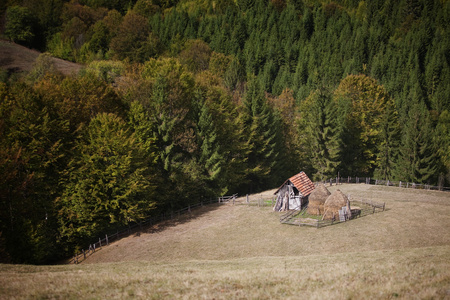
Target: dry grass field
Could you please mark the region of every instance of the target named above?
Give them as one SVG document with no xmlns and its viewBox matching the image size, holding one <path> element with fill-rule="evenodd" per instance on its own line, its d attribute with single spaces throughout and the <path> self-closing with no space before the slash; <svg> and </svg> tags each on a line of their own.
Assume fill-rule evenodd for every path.
<svg viewBox="0 0 450 300">
<path fill-rule="evenodd" d="M 18 72 L 29 71 L 31 70 L 36 59 L 41 53 L 35 50 L 30 49 L 20 45 L 3 40 L 0 40 L 0 68 L 2 68 L 14 72 Z M 66 75 L 70 75 L 77 72 L 81 69 L 81 65 L 60 59 L 56 58 L 52 58 L 56 70 Z"/>
<path fill-rule="evenodd" d="M 270 207 L 225 204 L 206 206 L 176 220 L 155 226 L 138 235 L 133 235 L 102 248 L 79 265 L 37 266 L 19 265 L 0 265 L 0 299 L 100 299 L 104 298 L 123 299 L 297 299 L 450 299 L 450 193 L 355 184 L 336 187 L 353 198 L 362 198 L 386 203 L 386 211 L 320 229 L 279 224 L 280 213 L 273 212 Z"/>
</svg>

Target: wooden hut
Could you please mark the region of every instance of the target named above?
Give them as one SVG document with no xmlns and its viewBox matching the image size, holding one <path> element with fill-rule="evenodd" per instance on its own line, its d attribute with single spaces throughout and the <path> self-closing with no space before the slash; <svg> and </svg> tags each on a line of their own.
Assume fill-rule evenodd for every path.
<svg viewBox="0 0 450 300">
<path fill-rule="evenodd" d="M 351 218 L 351 214 L 350 205 L 348 198 L 338 189 L 329 196 L 325 202 L 324 207 L 324 212 L 323 219 L 333 219 L 333 217 L 336 221 L 343 220 L 347 220 Z"/>
<path fill-rule="evenodd" d="M 277 196 L 277 200 L 274 207 L 274 211 L 297 210 L 301 209 L 306 205 L 308 197 L 315 187 L 307 175 L 303 171 L 288 179 L 279 187 L 275 193 Z"/>
<path fill-rule="evenodd" d="M 308 198 L 308 211 L 307 209 L 308 214 L 315 215 L 322 215 L 324 212 L 324 206 L 327 199 L 331 194 L 324 184 L 320 183 L 311 193 Z"/>
</svg>

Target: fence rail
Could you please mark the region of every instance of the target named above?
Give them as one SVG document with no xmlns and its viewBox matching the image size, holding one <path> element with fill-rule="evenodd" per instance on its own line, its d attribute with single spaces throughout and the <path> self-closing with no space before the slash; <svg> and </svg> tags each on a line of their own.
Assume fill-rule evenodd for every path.
<svg viewBox="0 0 450 300">
<path fill-rule="evenodd" d="M 87 249 L 83 249 L 72 258 L 68 263 L 79 263 L 98 250 L 112 242 L 129 235 L 132 233 L 139 233 L 144 228 L 189 212 L 193 209 L 207 204 L 218 203 L 226 204 L 231 202 L 234 204 L 252 205 L 260 207 L 269 206 L 274 206 L 274 198 L 264 198 L 261 196 L 246 196 L 245 200 L 241 201 L 237 201 L 238 194 L 234 194 L 230 196 L 224 196 L 214 199 L 203 201 L 176 211 L 174 211 L 149 218 L 138 223 L 131 224 L 126 227 L 109 234 L 105 234 L 104 238 L 99 238 L 98 242 L 91 243 Z M 363 183 L 376 185 L 397 186 L 403 188 L 423 189 L 430 190 L 450 191 L 450 187 L 437 186 L 399 181 L 380 180 L 367 177 L 335 177 L 322 181 L 322 183 L 333 185 L 347 183 Z M 290 211 L 280 218 L 280 222 L 300 226 L 312 226 L 318 228 L 334 224 L 339 222 L 339 220 L 321 220 L 310 218 L 302 218 L 301 215 L 304 210 L 300 211 Z M 380 204 L 373 201 L 361 200 L 353 200 L 349 202 L 360 202 L 363 207 L 371 207 L 361 211 L 360 217 L 385 209 L 384 203 Z"/>
<path fill-rule="evenodd" d="M 133 233 L 139 234 L 145 228 L 155 224 L 166 220 L 170 220 L 177 216 L 180 216 L 187 213 L 190 213 L 192 209 L 204 206 L 210 204 L 219 203 L 226 203 L 219 200 L 224 197 L 219 197 L 221 198 L 207 200 L 194 204 L 188 206 L 179 210 L 164 213 L 158 216 L 154 216 L 142 221 L 137 223 L 129 224 L 128 226 L 109 234 L 105 234 L 104 238 L 99 237 L 98 241 L 91 244 L 85 249 L 81 250 L 80 253 L 76 253 L 74 257 L 70 259 L 68 263 L 73 263 L 77 264 L 81 262 L 101 248 L 108 245 L 112 242 L 129 235 Z M 237 197 L 237 194 L 228 197 Z"/>
<path fill-rule="evenodd" d="M 329 220 L 322 220 L 316 216 L 312 216 L 307 213 L 307 207 L 306 207 L 299 211 L 292 210 L 287 212 L 280 217 L 280 222 L 284 224 L 300 226 L 308 226 L 318 228 L 324 227 L 343 222 L 348 221 L 344 219 L 342 221 L 338 218 Z M 358 205 L 359 210 L 357 214 L 353 214 L 351 218 L 357 218 L 365 216 L 379 212 L 385 210 L 385 203 L 377 202 L 370 200 L 359 199 L 361 200 L 351 200 L 349 205 Z"/>
<path fill-rule="evenodd" d="M 450 187 L 438 186 L 431 185 L 427 184 L 422 184 L 411 182 L 400 181 L 382 180 L 376 179 L 369 177 L 334 177 L 321 181 L 322 183 L 327 184 L 333 185 L 333 184 L 337 185 L 345 183 L 354 183 L 358 184 L 362 183 L 374 185 L 395 186 L 403 188 L 423 189 L 428 190 L 432 190 L 445 191 L 450 192 Z"/>
<path fill-rule="evenodd" d="M 238 193 L 234 194 L 230 196 L 223 196 L 218 198 L 218 202 L 221 203 L 232 201 L 233 201 L 234 204 L 234 200 L 237 198 L 238 194 L 236 194 Z"/>
</svg>

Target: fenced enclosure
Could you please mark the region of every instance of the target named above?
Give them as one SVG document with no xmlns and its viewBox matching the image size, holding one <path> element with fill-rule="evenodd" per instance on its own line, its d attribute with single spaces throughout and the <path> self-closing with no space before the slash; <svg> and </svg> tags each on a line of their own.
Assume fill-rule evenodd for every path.
<svg viewBox="0 0 450 300">
<path fill-rule="evenodd" d="M 128 226 L 112 232 L 101 237 L 95 242 L 89 245 L 87 249 L 83 249 L 72 258 L 68 263 L 79 263 L 98 250 L 112 242 L 120 239 L 134 233 L 139 234 L 143 229 L 153 225 L 173 218 L 191 212 L 191 210 L 205 205 L 214 204 L 244 205 L 261 207 L 274 206 L 276 200 L 274 194 L 265 192 L 267 193 L 255 194 L 238 197 L 238 193 L 229 196 L 225 196 L 200 202 L 176 211 L 167 212 L 160 215 L 152 217 L 137 223 L 129 224 Z M 450 187 L 435 186 L 399 181 L 380 180 L 367 177 L 334 177 L 321 182 L 327 185 L 338 185 L 346 183 L 351 184 L 364 184 L 391 186 L 403 188 L 450 191 Z M 310 226 L 319 228 L 342 222 L 338 218 L 334 220 L 321 220 L 321 217 L 308 215 L 305 208 L 300 211 L 296 210 L 288 211 L 280 217 L 280 223 L 301 226 Z M 381 211 L 385 210 L 385 204 L 376 202 L 369 200 L 351 200 L 350 203 L 361 207 L 361 212 L 355 217 L 361 217 Z"/>
<path fill-rule="evenodd" d="M 296 210 L 292 210 L 287 212 L 280 217 L 280 223 L 285 224 L 300 226 L 308 226 L 318 228 L 324 227 L 336 224 L 343 222 L 350 221 L 345 219 L 334 218 L 330 220 L 322 220 L 322 215 L 317 216 L 315 215 L 311 215 L 307 213 L 307 206 L 300 211 Z M 380 212 L 385 210 L 385 203 L 376 202 L 371 200 L 365 200 L 362 199 L 358 200 L 353 200 L 349 201 L 351 207 L 357 208 L 352 213 L 352 219 L 361 217 Z"/>
</svg>

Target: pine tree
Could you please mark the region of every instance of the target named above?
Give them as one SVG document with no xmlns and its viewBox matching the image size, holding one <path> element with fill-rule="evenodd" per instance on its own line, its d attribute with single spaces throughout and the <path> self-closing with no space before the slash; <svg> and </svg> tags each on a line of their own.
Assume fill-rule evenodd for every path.
<svg viewBox="0 0 450 300">
<path fill-rule="evenodd" d="M 263 92 L 255 79 L 250 81 L 248 89 L 245 96 L 243 111 L 248 141 L 249 148 L 247 177 L 250 182 L 250 191 L 262 189 L 270 181 L 274 166 L 277 164 L 279 152 L 276 135 L 279 124 L 277 124 L 272 111 L 268 104 Z"/>
<path fill-rule="evenodd" d="M 431 184 L 436 182 L 437 169 L 436 158 L 436 150 L 434 144 L 434 131 L 432 127 L 429 113 L 425 105 L 416 98 L 413 98 L 413 102 L 409 104 L 409 109 L 404 116 L 403 120 L 404 124 L 401 143 L 399 150 L 399 156 L 395 166 L 395 177 L 399 180 L 406 180 L 410 182 Z"/>
<path fill-rule="evenodd" d="M 397 158 L 400 136 L 400 126 L 398 122 L 398 113 L 392 100 L 386 104 L 386 109 L 382 117 L 380 125 L 381 126 L 380 141 L 378 145 L 377 166 L 373 176 L 379 179 L 390 180 L 394 180 L 394 172 L 395 162 Z"/>
<path fill-rule="evenodd" d="M 333 101 L 331 95 L 324 90 L 317 90 L 308 97 L 302 105 L 304 113 L 302 128 L 305 132 L 306 138 L 305 138 L 310 159 L 315 172 L 313 175 L 315 180 L 324 180 L 331 176 L 335 176 L 339 171 L 341 144 L 341 131 L 337 107 L 337 103 Z"/>
<path fill-rule="evenodd" d="M 77 154 L 72 160 L 65 176 L 65 189 L 59 201 L 59 218 L 61 238 L 73 249 L 77 246 L 81 246 L 91 237 L 109 228 L 112 224 L 125 225 L 132 221 L 136 222 L 147 216 L 154 207 L 155 203 L 153 196 L 154 188 L 151 174 L 148 167 L 150 163 L 144 150 L 130 131 L 123 120 L 112 114 L 100 114 L 91 121 L 81 139 L 77 144 Z"/>
<path fill-rule="evenodd" d="M 198 164 L 201 169 L 202 167 L 202 180 L 205 184 L 205 193 L 209 196 L 223 195 L 226 190 L 226 186 L 222 179 L 223 177 L 225 160 L 218 141 L 218 136 L 216 132 L 216 128 L 209 109 L 207 103 L 203 102 L 200 109 L 198 123 L 197 121 L 196 136 L 198 141 L 199 147 Z"/>
</svg>

